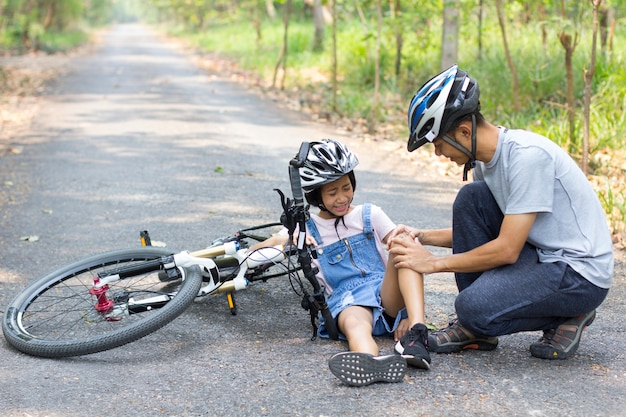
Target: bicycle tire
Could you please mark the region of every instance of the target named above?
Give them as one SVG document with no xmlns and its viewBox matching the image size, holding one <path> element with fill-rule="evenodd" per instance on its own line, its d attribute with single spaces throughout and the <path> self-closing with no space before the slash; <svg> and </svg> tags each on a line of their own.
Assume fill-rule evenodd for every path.
<svg viewBox="0 0 626 417">
<path fill-rule="evenodd" d="M 185 279 L 168 282 L 159 281 L 156 271 L 125 279 L 109 284 L 108 294 L 122 305 L 130 296 L 138 298 L 144 296 L 167 293 L 176 293 L 163 307 L 135 314 L 121 314 L 112 319 L 94 310 L 95 296 L 88 292 L 93 285 L 93 277 L 100 272 L 108 271 L 121 266 L 130 265 L 172 254 L 171 250 L 161 248 L 143 247 L 134 249 L 123 249 L 93 256 L 65 266 L 39 279 L 20 292 L 9 304 L 4 315 L 2 326 L 5 338 L 10 345 L 21 352 L 38 357 L 58 358 L 91 354 L 115 348 L 139 339 L 163 327 L 182 313 L 194 300 L 202 284 L 200 268 L 195 266 L 184 271 Z"/>
</svg>

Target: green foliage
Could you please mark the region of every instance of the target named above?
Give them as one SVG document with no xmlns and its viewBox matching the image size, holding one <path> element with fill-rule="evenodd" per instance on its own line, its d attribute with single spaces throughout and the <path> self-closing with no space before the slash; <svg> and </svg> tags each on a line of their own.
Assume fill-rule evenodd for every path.
<svg viewBox="0 0 626 417">
<path fill-rule="evenodd" d="M 505 54 L 494 1 L 459 0 L 458 64 L 480 82 L 482 113 L 494 123 L 532 130 L 547 136 L 579 158 L 583 132 L 582 112 L 585 71 L 590 63 L 592 10 L 590 1 L 575 2 L 556 0 L 504 0 L 508 47 L 517 72 L 521 111 L 512 112 L 513 79 Z M 84 41 L 80 33 L 82 25 L 99 25 L 114 21 L 131 21 L 139 15 L 152 23 L 165 23 L 173 33 L 188 39 L 199 48 L 221 54 L 234 60 L 244 69 L 255 72 L 266 81 L 272 79 L 283 44 L 284 18 L 288 1 L 272 1 L 277 15 L 270 17 L 264 0 L 0 0 L 0 47 L 9 48 L 44 46 L 52 50 Z M 444 1 L 401 0 L 383 1 L 383 26 L 380 40 L 380 109 L 372 109 L 375 80 L 375 50 L 377 42 L 377 2 L 373 0 L 337 0 L 337 29 L 338 85 L 335 110 L 343 116 L 366 119 L 377 113 L 380 124 L 396 124 L 403 119 L 406 103 L 421 84 L 441 70 L 442 28 Z M 604 0 L 603 5 L 613 8 L 617 19 L 608 45 L 598 48 L 597 65 L 593 82 L 590 131 L 591 153 L 606 154 L 623 148 L 626 135 L 626 118 L 623 111 L 626 101 L 626 73 L 624 69 L 626 30 L 625 22 L 626 6 L 623 0 Z M 313 51 L 312 8 L 306 2 L 293 0 L 291 7 L 284 87 L 302 93 L 301 101 L 315 101 L 327 113 L 331 102 L 331 29 L 325 30 L 324 51 Z M 573 58 L 575 123 L 573 145 L 570 141 L 570 126 L 567 109 L 567 82 L 565 70 L 565 52 L 559 38 L 566 33 L 576 42 Z M 592 158 L 592 167 L 598 173 L 605 173 L 610 165 L 606 158 Z M 400 34 L 402 40 L 401 63 L 396 73 L 397 43 Z M 51 23 L 47 17 L 48 6 L 54 2 L 57 7 Z M 613 190 L 610 201 L 623 193 Z"/>
<path fill-rule="evenodd" d="M 109 23 L 115 19 L 122 21 L 128 15 L 133 5 L 142 0 L 42 0 L 34 1 L 12 0 L 0 0 L 0 49 L 21 51 L 38 49 L 50 52 L 71 48 L 84 42 L 87 37 L 87 31 L 84 25 L 97 26 Z"/>
</svg>

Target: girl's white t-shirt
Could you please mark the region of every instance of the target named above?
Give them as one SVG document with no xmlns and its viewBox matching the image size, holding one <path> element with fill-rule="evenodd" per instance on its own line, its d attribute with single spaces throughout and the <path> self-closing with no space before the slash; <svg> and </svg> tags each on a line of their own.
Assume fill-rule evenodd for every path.
<svg viewBox="0 0 626 417">
<path fill-rule="evenodd" d="M 317 242 L 317 249 L 323 249 L 324 245 L 329 245 L 336 242 L 340 239 L 348 237 L 363 232 L 364 227 L 362 214 L 363 210 L 363 205 L 357 205 L 337 223 L 337 228 L 335 229 L 336 218 L 328 219 L 323 218 L 316 214 L 311 213 L 311 217 L 315 224 L 323 242 Z M 396 227 L 395 223 L 389 218 L 379 206 L 371 204 L 371 223 L 374 233 L 376 246 L 384 264 L 386 266 L 388 255 L 386 250 L 386 246 L 383 242 L 384 238 Z M 325 280 L 321 272 L 318 272 L 317 277 L 324 285 L 329 295 L 332 292 Z M 320 265 L 314 258 L 311 262 L 321 271 Z M 281 234 L 287 235 L 287 229 L 282 229 Z M 307 229 L 307 234 L 310 233 Z"/>
</svg>

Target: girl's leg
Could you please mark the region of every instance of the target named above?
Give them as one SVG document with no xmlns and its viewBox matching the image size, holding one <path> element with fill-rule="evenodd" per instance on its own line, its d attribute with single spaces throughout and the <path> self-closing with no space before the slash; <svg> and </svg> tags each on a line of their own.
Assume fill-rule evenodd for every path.
<svg viewBox="0 0 626 417">
<path fill-rule="evenodd" d="M 396 329 L 394 335 L 397 343 L 393 349 L 398 353 L 412 366 L 423 369 L 429 369 L 431 360 L 426 347 L 428 334 L 425 324 L 424 297 L 424 284 L 423 275 L 409 269 L 395 269 L 393 255 L 390 255 L 384 279 L 380 289 L 381 302 L 387 314 L 397 316 L 402 308 L 406 308 L 407 314 L 407 320 L 402 320 Z M 403 238 L 410 239 L 408 235 Z"/>
<path fill-rule="evenodd" d="M 328 363 L 330 371 L 345 384 L 352 386 L 362 386 L 377 382 L 402 382 L 406 374 L 407 368 L 407 361 L 401 355 L 392 355 L 378 356 L 378 346 L 372 337 L 373 323 L 373 309 L 360 306 L 350 306 L 343 310 L 338 317 L 339 330 L 345 335 L 348 341 L 350 352 L 338 352 L 330 358 Z"/>
<path fill-rule="evenodd" d="M 396 316 L 402 308 L 406 308 L 408 319 L 408 326 L 406 330 L 411 328 L 418 323 L 425 323 L 424 298 L 424 285 L 423 274 L 420 274 L 410 269 L 396 269 L 394 265 L 393 255 L 390 255 L 387 266 L 385 276 L 382 283 L 380 293 L 382 305 L 385 309 L 386 313 L 391 316 Z M 408 234 L 405 238 L 409 239 Z"/>
<path fill-rule="evenodd" d="M 359 306 L 350 306 L 343 310 L 338 317 L 338 323 L 339 329 L 346 337 L 350 351 L 367 353 L 378 356 L 379 348 L 372 335 L 373 325 L 373 314 L 370 308 Z"/>
</svg>

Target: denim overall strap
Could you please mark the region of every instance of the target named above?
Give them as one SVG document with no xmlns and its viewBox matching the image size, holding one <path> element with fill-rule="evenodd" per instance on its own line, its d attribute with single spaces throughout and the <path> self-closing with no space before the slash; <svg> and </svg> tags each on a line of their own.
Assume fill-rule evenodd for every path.
<svg viewBox="0 0 626 417">
<path fill-rule="evenodd" d="M 323 243 L 321 236 L 312 218 L 310 217 L 308 221 L 307 219 L 306 226 L 308 230 L 308 231 L 312 236 L 317 244 L 318 245 L 322 245 Z"/>
<path fill-rule="evenodd" d="M 363 205 L 362 210 L 363 225 L 364 224 L 363 232 L 366 236 L 368 239 L 372 239 L 374 237 L 373 230 L 371 223 L 371 204 L 367 203 Z"/>
</svg>

